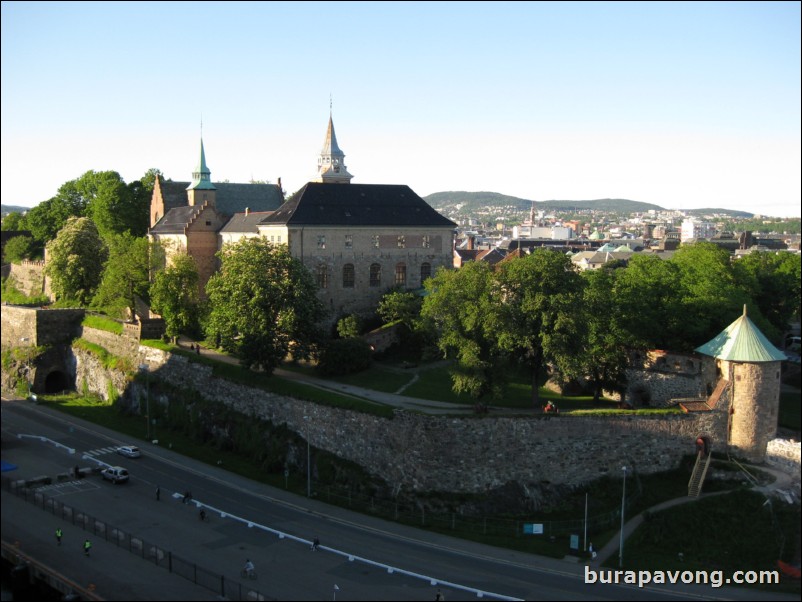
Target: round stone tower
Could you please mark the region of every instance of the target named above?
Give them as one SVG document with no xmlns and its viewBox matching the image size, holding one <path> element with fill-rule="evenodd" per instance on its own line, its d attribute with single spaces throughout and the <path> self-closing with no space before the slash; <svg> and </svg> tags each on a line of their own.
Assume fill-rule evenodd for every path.
<svg viewBox="0 0 802 602">
<path fill-rule="evenodd" d="M 781 363 L 787 357 L 772 344 L 749 319 L 744 305 L 744 314 L 708 343 L 696 349 L 697 352 L 715 357 L 721 379 L 727 380 L 728 418 L 726 438 L 729 450 L 735 456 L 759 463 L 764 461 L 768 442 L 776 435 L 779 403 Z"/>
</svg>

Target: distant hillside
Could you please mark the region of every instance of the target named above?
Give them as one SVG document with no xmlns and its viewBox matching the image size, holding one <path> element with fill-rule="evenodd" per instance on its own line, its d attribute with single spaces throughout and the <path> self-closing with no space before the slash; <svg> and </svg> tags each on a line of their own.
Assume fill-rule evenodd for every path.
<svg viewBox="0 0 802 602">
<path fill-rule="evenodd" d="M 22 213 L 30 210 L 31 208 L 29 207 L 6 205 L 3 204 L 0 208 L 0 212 L 4 215 L 14 212 Z"/>
<path fill-rule="evenodd" d="M 749 212 L 719 208 L 704 208 L 700 209 L 685 210 L 687 214 L 700 217 L 708 215 L 728 215 L 732 217 L 746 218 L 750 218 L 754 216 L 754 214 Z"/>
<path fill-rule="evenodd" d="M 423 198 L 438 211 L 456 210 L 458 204 L 460 213 L 472 213 L 488 207 L 499 208 L 511 208 L 518 211 L 527 211 L 531 208 L 532 200 L 490 192 L 449 191 L 434 193 Z M 598 199 L 592 200 L 569 201 L 565 200 L 550 200 L 536 201 L 536 207 L 540 209 L 577 210 L 594 210 L 607 212 L 628 214 L 635 212 L 645 212 L 649 210 L 665 210 L 657 205 L 624 199 Z"/>
</svg>

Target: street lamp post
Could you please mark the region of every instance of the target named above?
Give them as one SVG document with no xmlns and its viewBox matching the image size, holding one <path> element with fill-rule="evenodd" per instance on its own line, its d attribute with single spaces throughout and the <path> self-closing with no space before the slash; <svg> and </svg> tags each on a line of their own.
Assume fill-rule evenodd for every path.
<svg viewBox="0 0 802 602">
<path fill-rule="evenodd" d="M 150 412 L 149 391 L 149 365 L 143 364 L 139 366 L 140 370 L 144 372 L 146 376 L 146 410 L 147 426 L 146 437 L 149 442 L 151 439 L 151 416 Z"/>
<path fill-rule="evenodd" d="M 311 458 L 309 436 L 309 424 L 308 426 L 309 416 L 303 416 L 304 420 L 307 421 L 306 433 L 307 447 L 307 497 L 311 499 Z"/>
<path fill-rule="evenodd" d="M 620 543 L 619 547 L 619 567 L 622 567 L 623 563 L 624 528 L 626 484 L 627 467 L 623 465 L 622 469 L 624 474 L 623 481 L 622 498 L 621 515 Z"/>
</svg>

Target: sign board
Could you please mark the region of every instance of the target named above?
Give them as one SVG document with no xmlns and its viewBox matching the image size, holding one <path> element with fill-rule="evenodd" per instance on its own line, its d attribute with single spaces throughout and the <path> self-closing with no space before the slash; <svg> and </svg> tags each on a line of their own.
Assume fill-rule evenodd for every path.
<svg viewBox="0 0 802 602">
<path fill-rule="evenodd" d="M 524 523 L 523 530 L 524 534 L 543 534 L 543 524 Z"/>
<path fill-rule="evenodd" d="M 573 550 L 578 550 L 579 548 L 579 535 L 572 534 L 570 537 L 570 549 Z"/>
</svg>

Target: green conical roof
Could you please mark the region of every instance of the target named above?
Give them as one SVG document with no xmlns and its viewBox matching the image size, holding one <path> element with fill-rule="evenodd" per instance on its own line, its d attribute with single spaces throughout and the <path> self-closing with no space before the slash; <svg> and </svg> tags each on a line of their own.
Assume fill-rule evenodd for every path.
<svg viewBox="0 0 802 602">
<path fill-rule="evenodd" d="M 746 304 L 743 314 L 712 340 L 696 349 L 697 352 L 727 361 L 746 362 L 770 362 L 783 361 L 787 359 L 786 355 L 772 344 L 759 330 L 746 315 Z"/>
<path fill-rule="evenodd" d="M 205 153 L 202 139 L 201 138 L 200 155 L 198 164 L 193 173 L 193 180 L 187 188 L 187 190 L 193 189 L 206 190 L 217 190 L 210 180 L 210 171 L 206 164 Z"/>
</svg>

